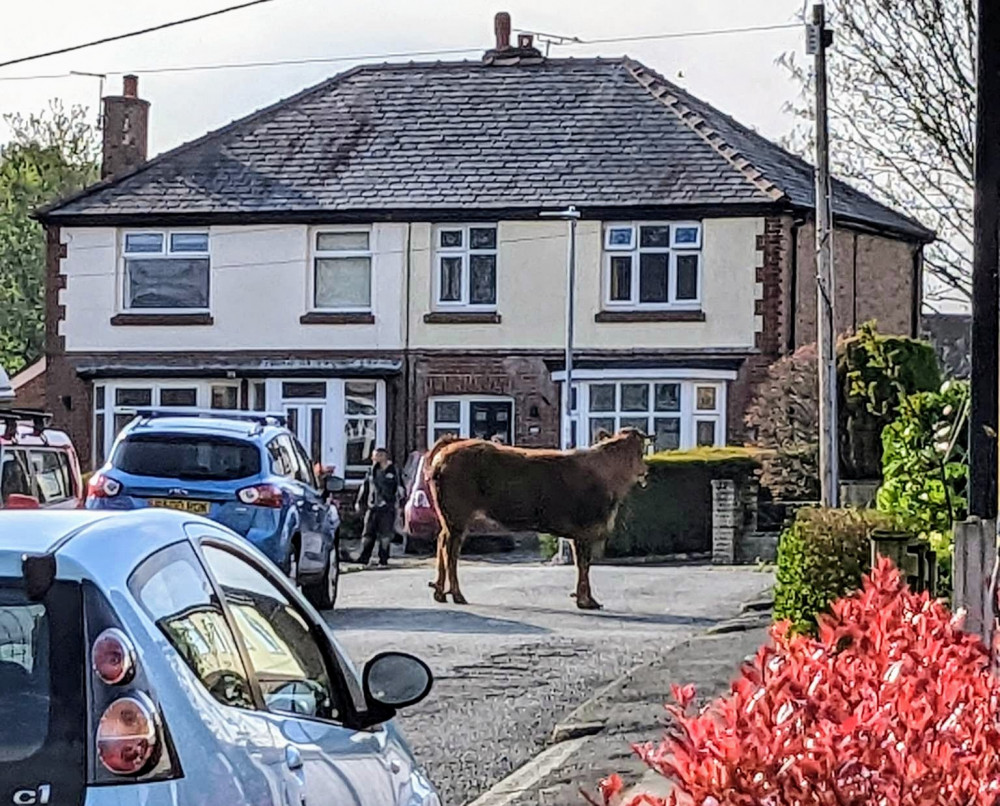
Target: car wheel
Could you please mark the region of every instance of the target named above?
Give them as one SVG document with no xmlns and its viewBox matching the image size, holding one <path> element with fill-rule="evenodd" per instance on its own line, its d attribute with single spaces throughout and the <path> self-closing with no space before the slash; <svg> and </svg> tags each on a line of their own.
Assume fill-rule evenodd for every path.
<svg viewBox="0 0 1000 806">
<path fill-rule="evenodd" d="M 319 610 L 329 610 L 334 607 L 338 593 L 339 581 L 338 541 L 335 540 L 329 551 L 326 567 L 321 577 L 314 583 L 303 586 L 303 592 L 308 600 Z"/>
</svg>

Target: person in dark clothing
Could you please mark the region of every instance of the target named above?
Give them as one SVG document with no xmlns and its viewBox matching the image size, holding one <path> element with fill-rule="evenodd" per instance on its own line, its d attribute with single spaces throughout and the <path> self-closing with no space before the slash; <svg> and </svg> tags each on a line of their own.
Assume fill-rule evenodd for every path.
<svg viewBox="0 0 1000 806">
<path fill-rule="evenodd" d="M 364 514 L 362 537 L 362 549 L 356 561 L 366 567 L 369 562 L 377 539 L 378 542 L 378 562 L 380 567 L 387 567 L 392 539 L 394 535 L 398 504 L 402 488 L 402 479 L 385 448 L 377 448 L 372 455 L 372 465 L 360 489 L 356 503 L 356 510 Z"/>
</svg>

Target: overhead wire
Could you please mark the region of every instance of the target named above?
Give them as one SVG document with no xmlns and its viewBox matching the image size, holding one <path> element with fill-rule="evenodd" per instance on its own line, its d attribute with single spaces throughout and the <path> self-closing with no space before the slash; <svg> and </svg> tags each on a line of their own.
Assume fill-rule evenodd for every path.
<svg viewBox="0 0 1000 806">
<path fill-rule="evenodd" d="M 127 73 L 146 74 L 161 74 L 232 69 L 240 69 L 372 61 L 454 55 L 482 52 L 482 45 L 459 48 L 435 49 L 328 57 L 321 57 L 187 65 L 99 71 L 107 75 L 122 75 Z M 568 39 L 564 42 L 554 43 L 556 47 L 580 46 L 703 37 L 778 31 L 802 27 L 800 23 L 784 23 L 771 25 L 739 27 L 600 38 L 594 39 Z M 73 75 L 68 73 L 21 76 L 0 76 L 0 82 L 64 78 Z M 1 67 L 15 62 L 0 63 Z M 255 0 L 255 2 L 268 2 L 271 0 Z"/>
<path fill-rule="evenodd" d="M 125 39 L 158 31 L 225 14 L 242 9 L 267 3 L 274 0 L 248 0 L 250 1 L 194 16 L 168 22 L 138 30 L 86 42 L 49 51 L 0 62 L 0 68 L 76 51 L 95 46 Z"/>
</svg>

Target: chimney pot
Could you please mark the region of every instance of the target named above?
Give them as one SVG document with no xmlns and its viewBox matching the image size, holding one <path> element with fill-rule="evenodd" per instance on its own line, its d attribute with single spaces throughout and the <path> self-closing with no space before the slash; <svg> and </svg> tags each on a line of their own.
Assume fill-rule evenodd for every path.
<svg viewBox="0 0 1000 806">
<path fill-rule="evenodd" d="M 138 76 L 130 74 L 123 77 L 123 94 L 125 97 L 136 98 L 138 97 Z"/>
<path fill-rule="evenodd" d="M 509 12 L 498 12 L 495 16 L 496 51 L 502 51 L 510 49 L 511 21 Z"/>
</svg>

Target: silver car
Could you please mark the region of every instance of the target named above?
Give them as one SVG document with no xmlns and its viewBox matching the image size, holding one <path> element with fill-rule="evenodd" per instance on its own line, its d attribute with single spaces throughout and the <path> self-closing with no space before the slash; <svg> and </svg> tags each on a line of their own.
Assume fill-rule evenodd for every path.
<svg viewBox="0 0 1000 806">
<path fill-rule="evenodd" d="M 427 697 L 433 681 L 427 665 L 412 656 L 388 652 L 371 659 L 359 676 L 321 618 L 277 568 L 247 542 L 212 521 L 172 511 L 144 510 L 135 512 L 57 511 L 0 513 L 0 803 L 18 806 L 107 805 L 181 806 L 239 804 L 258 806 L 440 806 L 439 798 L 391 720 L 397 710 Z"/>
</svg>

